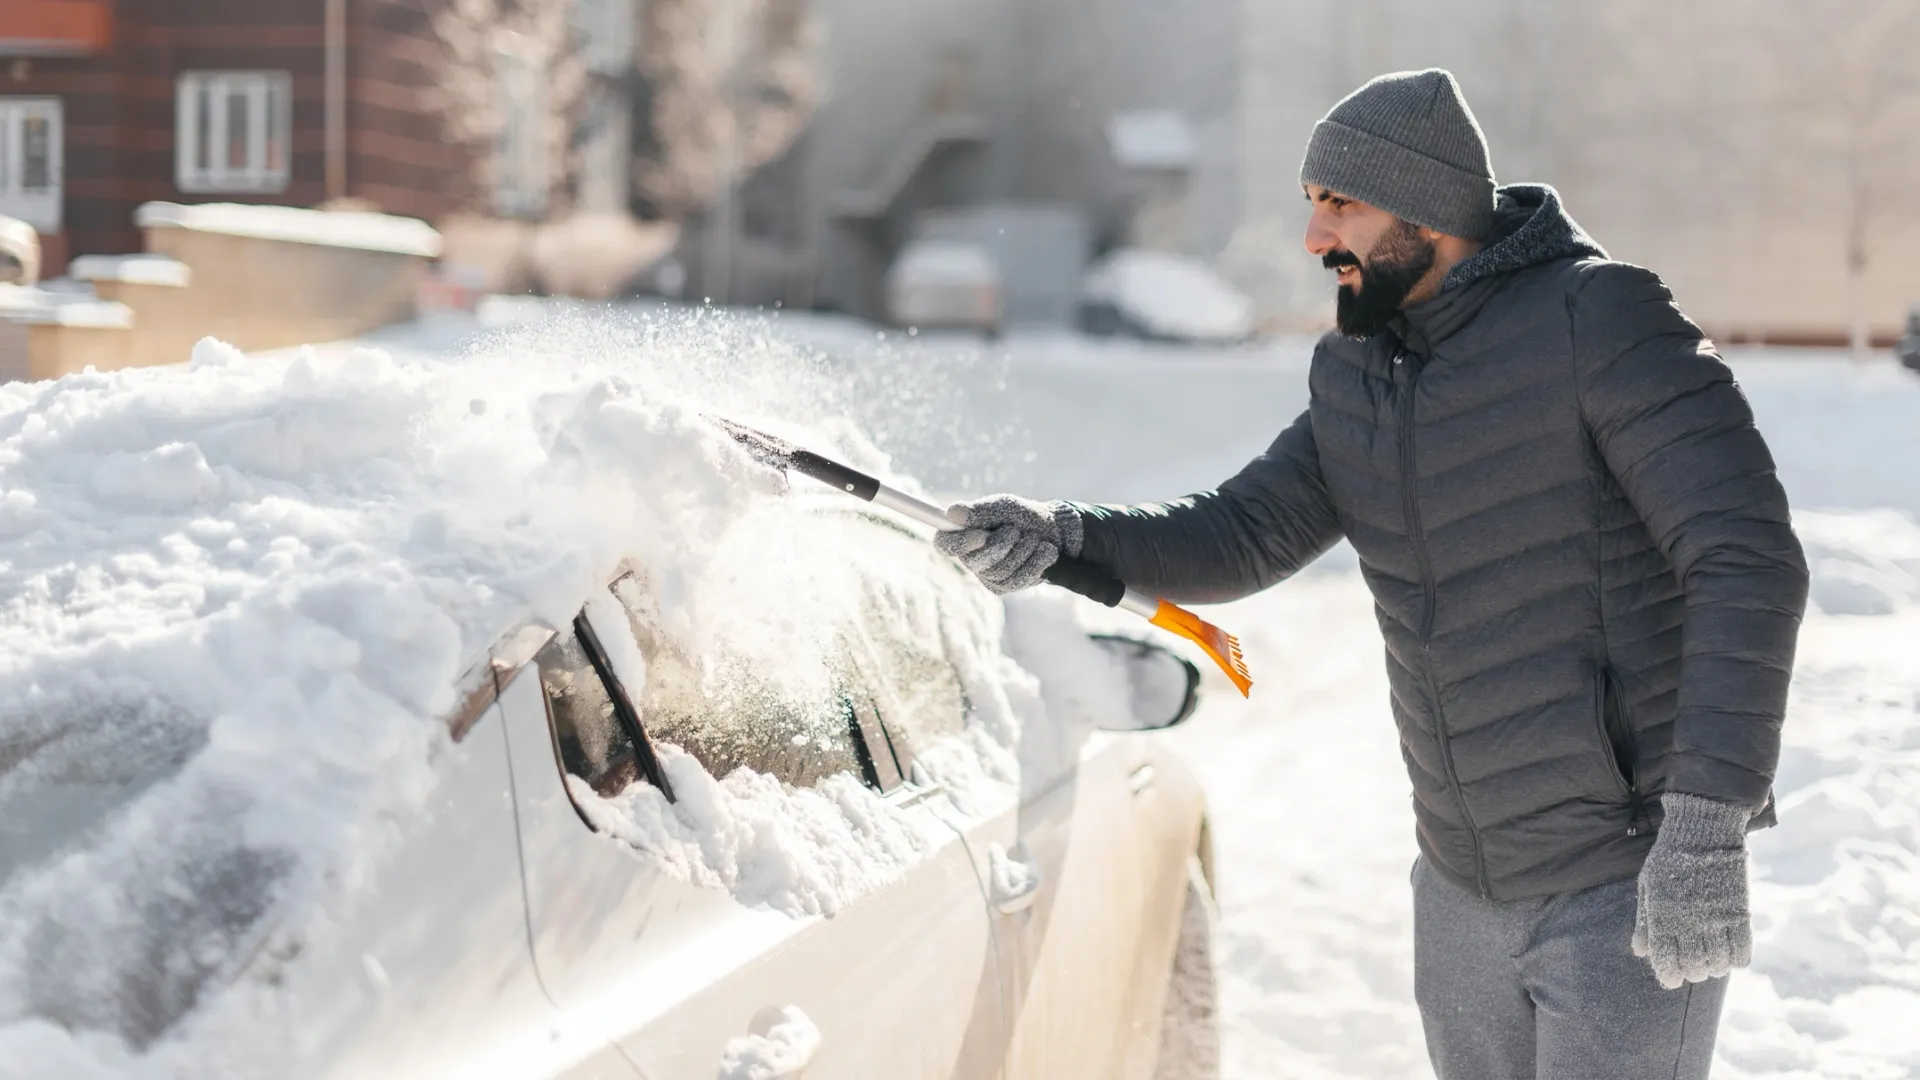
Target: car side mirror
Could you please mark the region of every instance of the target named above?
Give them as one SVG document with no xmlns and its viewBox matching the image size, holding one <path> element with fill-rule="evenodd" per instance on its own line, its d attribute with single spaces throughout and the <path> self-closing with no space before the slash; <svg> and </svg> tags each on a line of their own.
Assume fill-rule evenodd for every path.
<svg viewBox="0 0 1920 1080">
<path fill-rule="evenodd" d="M 1110 655 L 1125 674 L 1132 708 L 1130 716 L 1103 720 L 1099 725 L 1107 730 L 1145 731 L 1169 728 L 1187 720 L 1196 709 L 1199 699 L 1200 672 L 1193 663 L 1157 644 L 1117 635 L 1095 634 L 1089 638 Z"/>
</svg>

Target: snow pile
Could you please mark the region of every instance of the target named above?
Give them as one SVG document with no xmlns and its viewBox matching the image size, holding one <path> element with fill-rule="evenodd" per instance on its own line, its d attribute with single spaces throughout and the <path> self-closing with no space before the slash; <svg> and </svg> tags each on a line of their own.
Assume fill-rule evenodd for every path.
<svg viewBox="0 0 1920 1080">
<path fill-rule="evenodd" d="M 678 801 L 670 805 L 658 789 L 641 783 L 608 800 L 571 776 L 568 787 L 597 831 L 633 846 L 683 880 L 731 890 L 743 903 L 762 904 L 794 915 L 833 914 L 850 901 L 888 883 L 949 836 L 922 827 L 935 824 L 889 814 L 877 796 L 849 774 L 838 774 L 809 789 L 786 788 L 775 778 L 743 769 L 717 781 L 690 755 L 668 744 L 660 752 L 661 765 Z"/>
<path fill-rule="evenodd" d="M 1108 256 L 1088 273 L 1082 288 L 1082 303 L 1108 305 L 1135 328 L 1152 336 L 1179 340 L 1229 342 L 1245 339 L 1253 330 L 1253 303 L 1204 263 L 1187 256 L 1144 249 L 1123 249 Z"/>
<path fill-rule="evenodd" d="M 1733 981 L 1719 1051 L 1732 1077 L 1882 1077 L 1920 1074 L 1920 896 L 1920 603 L 1920 525 L 1900 512 L 1797 514 L 1813 573 L 1812 608 L 1801 637 L 1778 785 L 1780 826 L 1754 836 L 1754 971 Z"/>
<path fill-rule="evenodd" d="M 645 567 L 664 628 L 694 646 L 721 641 L 775 687 L 808 688 L 840 637 L 791 631 L 857 625 L 863 601 L 831 587 L 860 574 L 861 548 L 780 548 L 781 536 L 821 536 L 820 512 L 698 417 L 707 408 L 753 422 L 766 415 L 849 417 L 843 394 L 872 403 L 871 382 L 824 379 L 822 362 L 727 321 L 697 315 L 617 324 L 536 325 L 454 359 L 397 361 L 380 352 L 329 349 L 251 361 L 215 341 L 201 342 L 186 368 L 132 370 L 0 387 L 0 1059 L 47 1061 L 62 1028 L 98 1062 L 146 1052 L 247 956 L 271 924 L 351 893 L 385 848 L 390 828 L 428 795 L 455 678 L 502 631 L 529 614 L 562 625 L 626 557 Z M 605 819 L 659 827 L 627 838 L 752 901 L 791 911 L 828 911 L 895 872 L 927 845 L 864 793 L 834 783 L 800 797 L 748 773 L 716 780 L 668 750 L 685 805 Z M 976 593 L 971 603 L 929 606 L 945 654 L 968 659 L 969 690 L 1004 678 L 1010 687 L 975 697 L 975 719 L 921 756 L 961 797 L 1007 795 L 1019 728 L 1042 708 L 1031 678 L 1000 653 L 998 607 Z M 819 432 L 786 430 L 910 488 L 848 421 Z M 755 579 L 735 565 L 773 551 L 787 587 L 740 608 Z"/>
<path fill-rule="evenodd" d="M 766 1029 L 729 1040 L 723 1052 L 718 1080 L 788 1080 L 799 1077 L 821 1044 L 821 1033 L 808 1016 L 796 1006 L 784 1006 L 763 1018 L 753 1027 Z"/>
</svg>

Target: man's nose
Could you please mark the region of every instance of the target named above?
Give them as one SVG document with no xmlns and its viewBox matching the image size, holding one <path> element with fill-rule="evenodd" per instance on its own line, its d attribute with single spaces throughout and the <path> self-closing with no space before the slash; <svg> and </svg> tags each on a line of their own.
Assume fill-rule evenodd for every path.
<svg viewBox="0 0 1920 1080">
<path fill-rule="evenodd" d="M 1322 257 L 1339 245 L 1334 233 L 1326 224 L 1320 211 L 1316 210 L 1310 218 L 1304 236 L 1304 245 L 1307 252 L 1316 257 Z"/>
</svg>

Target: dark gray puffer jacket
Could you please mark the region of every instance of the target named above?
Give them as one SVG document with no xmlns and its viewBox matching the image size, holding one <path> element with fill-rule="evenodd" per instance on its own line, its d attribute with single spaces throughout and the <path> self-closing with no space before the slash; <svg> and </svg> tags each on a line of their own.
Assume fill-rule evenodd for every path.
<svg viewBox="0 0 1920 1080">
<path fill-rule="evenodd" d="M 1792 659 L 1809 582 L 1771 456 L 1729 371 L 1652 272 L 1612 261 L 1564 214 L 1551 188 L 1527 185 L 1501 189 L 1498 240 L 1453 270 L 1440 294 L 1403 312 L 1394 331 L 1361 343 L 1331 333 L 1317 345 L 1310 371 L 1310 407 L 1261 456 L 1216 490 L 1152 507 L 1083 507 L 1083 556 L 1134 586 L 1178 601 L 1219 603 L 1281 582 L 1344 537 L 1352 542 L 1376 601 L 1404 757 L 1411 775 L 1420 847 L 1437 871 L 1493 899 L 1555 894 L 1636 875 L 1658 827 L 1661 792 L 1684 792 L 1748 806 L 1766 825 Z"/>
</svg>

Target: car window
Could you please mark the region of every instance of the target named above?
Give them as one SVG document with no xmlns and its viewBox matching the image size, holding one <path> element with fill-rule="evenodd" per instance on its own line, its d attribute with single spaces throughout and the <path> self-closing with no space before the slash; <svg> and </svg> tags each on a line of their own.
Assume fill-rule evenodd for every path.
<svg viewBox="0 0 1920 1080">
<path fill-rule="evenodd" d="M 963 730 L 968 706 L 960 677 L 950 658 L 935 588 L 900 590 L 882 575 L 854 575 L 851 588 L 861 590 L 852 609 L 859 615 L 817 627 L 832 689 L 798 699 L 759 677 L 750 665 L 729 665 L 724 678 L 709 678 L 711 667 L 679 645 L 665 628 L 643 571 L 628 565 L 611 586 L 646 663 L 645 687 L 636 705 L 649 738 L 682 746 L 718 777 L 742 765 L 802 787 L 839 772 L 852 771 L 877 790 L 890 791 L 911 776 L 916 747 Z M 926 559 L 928 577 L 953 571 L 922 538 L 900 532 L 901 552 L 909 559 Z M 884 539 L 893 532 L 877 522 L 858 522 Z"/>
<path fill-rule="evenodd" d="M 723 777 L 742 765 L 797 787 L 810 787 L 829 776 L 845 772 L 869 778 L 855 735 L 857 706 L 844 694 L 828 694 L 798 701 L 746 670 L 733 670 L 725 680 L 705 679 L 699 661 L 663 631 L 651 596 L 638 574 L 628 571 L 610 586 L 628 617 L 628 626 L 646 662 L 645 685 L 636 706 L 648 739 L 678 746 L 692 755 L 714 776 Z"/>
<path fill-rule="evenodd" d="M 610 798 L 641 777 L 639 749 L 621 721 L 609 691 L 575 631 L 570 629 L 555 635 L 535 658 L 548 703 L 551 728 L 563 771 L 587 782 L 597 794 Z"/>
</svg>

